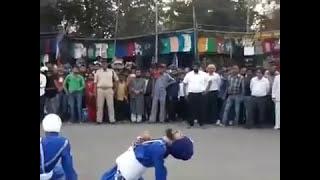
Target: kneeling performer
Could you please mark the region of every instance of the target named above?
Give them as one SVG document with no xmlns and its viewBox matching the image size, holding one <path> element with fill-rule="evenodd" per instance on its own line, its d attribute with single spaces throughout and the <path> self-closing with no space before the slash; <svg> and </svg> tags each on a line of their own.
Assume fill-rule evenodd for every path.
<svg viewBox="0 0 320 180">
<path fill-rule="evenodd" d="M 172 155 L 174 158 L 185 161 L 190 159 L 193 155 L 193 144 L 192 140 L 185 136 L 179 131 L 174 131 L 171 129 L 166 130 L 166 134 L 163 138 L 155 139 L 151 140 L 150 135 L 145 135 L 142 137 L 138 137 L 138 141 L 133 144 L 128 150 L 119 156 L 116 160 L 116 165 L 112 169 L 108 171 L 103 175 L 101 180 L 143 180 L 142 176 L 148 168 L 155 167 L 155 180 L 167 180 L 167 171 L 164 165 L 164 159 L 168 157 L 168 155 Z"/>
</svg>

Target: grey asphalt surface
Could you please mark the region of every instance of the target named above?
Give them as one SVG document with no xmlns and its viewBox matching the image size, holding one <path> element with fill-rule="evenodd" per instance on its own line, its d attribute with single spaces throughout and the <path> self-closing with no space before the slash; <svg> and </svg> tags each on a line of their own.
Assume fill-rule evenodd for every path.
<svg viewBox="0 0 320 180">
<path fill-rule="evenodd" d="M 186 129 L 186 125 L 182 123 L 174 124 L 122 124 L 112 125 L 104 124 L 99 126 L 91 124 L 64 124 L 62 130 L 62 134 L 70 139 L 74 158 L 74 164 L 80 180 L 99 180 L 102 174 L 108 169 L 112 167 L 117 156 L 126 150 L 138 134 L 148 129 L 154 137 L 162 137 L 165 129 L 169 127 L 182 130 L 185 134 L 190 136 L 195 141 L 195 153 L 193 159 L 187 162 L 176 160 L 169 156 L 166 161 L 166 165 L 168 172 L 168 180 L 280 180 L 280 131 L 276 131 L 272 129 L 254 129 L 248 130 L 241 128 L 224 128 L 208 125 L 206 129 L 201 129 L 196 127 L 191 129 Z M 145 176 L 145 180 L 154 180 L 154 168 L 148 170 Z"/>
</svg>

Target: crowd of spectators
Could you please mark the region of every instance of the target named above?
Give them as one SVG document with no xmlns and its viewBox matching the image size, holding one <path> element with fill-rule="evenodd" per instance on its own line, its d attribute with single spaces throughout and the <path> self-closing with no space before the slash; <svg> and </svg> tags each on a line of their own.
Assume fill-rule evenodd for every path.
<svg viewBox="0 0 320 180">
<path fill-rule="evenodd" d="M 273 124 L 275 129 L 280 129 L 280 70 L 273 66 L 267 69 L 259 68 L 240 68 L 236 65 L 217 69 L 214 64 L 209 64 L 206 68 L 195 63 L 192 68 L 179 68 L 162 64 L 154 64 L 147 70 L 135 67 L 135 63 L 130 63 L 125 66 L 115 62 L 111 65 L 105 60 L 98 57 L 99 61 L 89 64 L 77 63 L 72 67 L 68 64 L 52 64 L 48 63 L 40 68 L 40 122 L 47 113 L 55 113 L 61 116 L 64 121 L 74 123 L 90 122 L 100 124 L 106 122 L 112 124 L 125 121 L 136 123 L 146 122 L 153 123 L 160 123 L 182 121 L 188 122 L 189 127 L 193 127 L 196 121 L 202 127 L 206 124 L 214 124 L 218 126 L 243 126 L 247 128 L 261 127 L 265 124 Z"/>
</svg>

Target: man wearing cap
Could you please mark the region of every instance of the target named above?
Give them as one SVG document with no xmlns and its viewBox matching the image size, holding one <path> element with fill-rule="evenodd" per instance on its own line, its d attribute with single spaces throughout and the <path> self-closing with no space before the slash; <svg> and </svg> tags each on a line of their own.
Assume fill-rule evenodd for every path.
<svg viewBox="0 0 320 180">
<path fill-rule="evenodd" d="M 166 88 L 170 85 L 174 83 L 175 83 L 175 79 L 171 77 L 168 73 L 165 73 L 166 65 L 162 64 L 160 64 L 158 68 L 158 70 L 160 74 L 160 76 L 156 79 L 154 88 L 152 93 L 153 97 L 151 114 L 150 115 L 149 122 L 153 123 L 156 122 L 157 117 L 158 103 L 159 101 L 160 103 L 160 108 L 159 117 L 159 121 L 163 123 L 165 121 L 166 111 L 165 112 L 166 94 L 167 96 Z"/>
<path fill-rule="evenodd" d="M 167 129 L 166 134 L 163 138 L 155 139 L 151 139 L 150 135 L 144 135 L 138 137 L 136 142 L 125 152 L 119 156 L 116 160 L 116 165 L 110 170 L 104 173 L 101 180 L 143 180 L 143 175 L 148 168 L 155 167 L 155 180 L 167 180 L 167 170 L 164 164 L 164 160 L 171 154 L 175 159 L 186 161 L 190 159 L 193 155 L 193 143 L 191 139 L 184 135 L 179 131 L 174 131 L 171 129 Z"/>
<path fill-rule="evenodd" d="M 60 117 L 55 114 L 49 114 L 42 120 L 42 126 L 46 136 L 40 138 L 40 180 L 63 180 L 61 179 L 70 180 L 77 180 L 77 174 L 73 167 L 73 163 L 70 143 L 68 139 L 59 135 L 62 123 Z"/>
<path fill-rule="evenodd" d="M 114 71 L 114 70 L 108 68 L 108 64 L 106 60 L 102 59 L 101 60 L 101 68 L 95 73 L 94 82 L 96 86 L 97 92 L 96 91 L 97 95 L 96 94 L 97 100 L 97 122 L 98 124 L 102 123 L 103 119 L 104 102 L 107 101 L 107 105 L 109 118 L 110 123 L 115 123 L 114 110 L 114 92 L 113 88 L 116 87 L 118 80 L 119 80 L 117 75 Z"/>
</svg>

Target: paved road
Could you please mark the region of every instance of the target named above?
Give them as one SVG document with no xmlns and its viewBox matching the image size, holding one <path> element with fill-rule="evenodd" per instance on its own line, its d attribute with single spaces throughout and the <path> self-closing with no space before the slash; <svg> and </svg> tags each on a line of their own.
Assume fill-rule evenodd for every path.
<svg viewBox="0 0 320 180">
<path fill-rule="evenodd" d="M 190 135 L 195 142 L 195 154 L 192 160 L 187 162 L 177 161 L 170 157 L 166 160 L 166 164 L 168 171 L 168 180 L 280 180 L 280 132 L 270 129 L 248 130 L 240 128 L 223 128 L 210 126 L 206 129 L 201 129 L 197 128 L 191 129 L 186 129 L 184 124 L 138 124 L 140 125 L 124 124 L 111 126 L 107 125 L 103 125 L 99 126 L 87 124 L 79 125 L 65 125 L 62 130 L 62 134 L 68 137 L 72 144 L 72 149 L 74 156 L 75 165 L 80 180 L 98 180 L 104 171 L 113 166 L 115 158 L 125 150 L 126 150 L 136 136 L 141 132 L 148 130 L 156 137 L 162 136 L 165 129 L 169 127 L 181 129 L 186 134 Z M 149 169 L 145 177 L 146 180 L 154 180 L 154 169 Z"/>
</svg>

